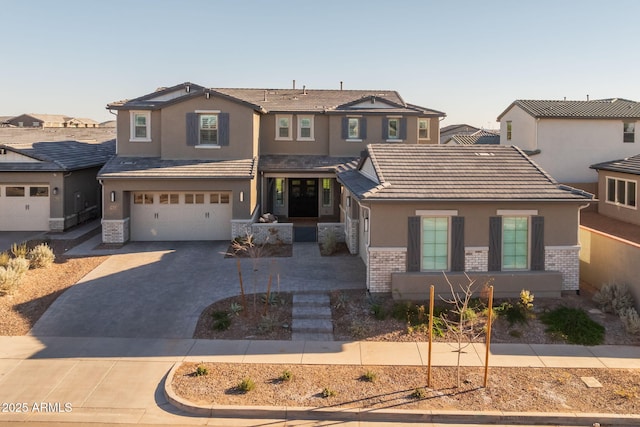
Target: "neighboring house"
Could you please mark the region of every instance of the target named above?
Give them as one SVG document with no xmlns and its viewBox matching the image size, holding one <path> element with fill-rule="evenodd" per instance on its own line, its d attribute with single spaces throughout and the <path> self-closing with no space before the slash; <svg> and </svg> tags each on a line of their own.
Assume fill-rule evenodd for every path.
<svg viewBox="0 0 640 427">
<path fill-rule="evenodd" d="M 106 107 L 117 112 L 117 156 L 105 165 L 99 174 L 105 190 L 105 210 L 103 222 L 103 241 L 117 243 L 132 240 L 226 240 L 239 235 L 262 213 L 273 213 L 283 220 L 302 218 L 337 222 L 340 218 L 340 188 L 334 175 L 341 165 L 356 160 L 369 142 L 437 144 L 439 140 L 439 120 L 445 113 L 406 103 L 396 91 L 284 89 L 208 89 L 192 83 L 184 83 L 133 99 L 111 103 Z"/>
<path fill-rule="evenodd" d="M 0 138 L 6 142 L 0 144 L 0 231 L 62 231 L 86 220 L 99 217 L 101 213 L 101 189 L 96 179 L 97 172 L 115 152 L 115 143 L 113 139 L 100 142 L 60 141 L 8 142 L 0 132 Z"/>
<path fill-rule="evenodd" d="M 473 144 L 498 145 L 500 142 L 500 137 L 499 133 L 483 130 L 482 129 L 470 134 L 455 134 L 451 135 L 448 139 L 440 142 L 444 145 L 451 143 L 453 145 L 475 145 Z"/>
<path fill-rule="evenodd" d="M 73 127 L 77 128 L 79 127 L 88 128 L 92 128 L 99 127 L 99 123 L 96 121 L 92 119 L 88 118 L 71 118 L 65 123 L 65 127 Z"/>
<path fill-rule="evenodd" d="M 598 172 L 598 188 L 600 196 L 600 201 L 598 204 L 598 211 L 600 214 L 633 224 L 640 225 L 640 213 L 637 200 L 640 177 L 640 155 L 636 155 L 631 157 L 620 160 L 610 161 L 593 165 L 590 167 Z"/>
<path fill-rule="evenodd" d="M 515 145 L 522 149 L 547 172 L 560 182 L 582 188 L 592 192 L 596 191 L 597 174 L 589 166 L 615 158 L 623 158 L 637 154 L 640 135 L 637 132 L 636 122 L 640 119 L 640 103 L 617 98 L 590 101 L 542 100 L 515 100 L 497 119 L 500 123 L 500 144 L 505 145 Z"/>
<path fill-rule="evenodd" d="M 440 128 L 440 142 L 441 144 L 450 139 L 454 135 L 468 135 L 472 134 L 481 130 L 482 129 L 466 124 L 454 124 Z"/>
<path fill-rule="evenodd" d="M 70 118 L 69 116 L 48 114 L 37 114 L 29 113 L 13 117 L 9 120 L 9 124 L 16 127 L 53 128 L 66 127 L 66 124 Z"/>
<path fill-rule="evenodd" d="M 110 121 L 101 122 L 99 125 L 99 127 L 106 128 L 115 128 L 116 126 L 116 121 L 114 120 L 108 120 Z"/>
<path fill-rule="evenodd" d="M 367 267 L 367 288 L 372 292 L 392 292 L 395 298 L 410 299 L 426 299 L 429 284 L 436 284 L 439 293 L 448 293 L 443 271 L 456 285 L 466 283 L 463 271 L 480 280 L 493 279 L 497 296 L 517 296 L 521 289 L 529 289 L 539 296 L 559 296 L 562 291 L 579 290 L 579 210 L 591 201 L 593 195 L 560 184 L 538 167 L 519 148 L 487 145 L 460 146 L 369 145 L 357 168 L 339 173 L 338 180 L 345 188 L 342 205 L 345 209 L 347 242 L 353 252 L 358 252 Z"/>
<path fill-rule="evenodd" d="M 14 117 L 12 116 L 0 116 L 0 127 L 7 127 L 11 126 L 10 122 L 9 121 Z"/>
</svg>

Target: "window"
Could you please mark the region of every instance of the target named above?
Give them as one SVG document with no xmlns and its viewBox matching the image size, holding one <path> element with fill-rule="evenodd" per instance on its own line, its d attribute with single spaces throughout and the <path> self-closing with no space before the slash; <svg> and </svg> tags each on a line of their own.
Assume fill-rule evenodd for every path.
<svg viewBox="0 0 640 427">
<path fill-rule="evenodd" d="M 323 178 L 322 181 L 322 206 L 324 207 L 328 207 L 332 206 L 332 199 L 331 195 L 332 191 L 332 180 L 329 178 Z"/>
<path fill-rule="evenodd" d="M 218 116 L 214 114 L 201 114 L 199 117 L 199 144 L 204 145 L 218 145 Z"/>
<path fill-rule="evenodd" d="M 275 202 L 277 206 L 284 206 L 284 188 L 285 182 L 284 178 L 276 178 L 275 181 Z"/>
<path fill-rule="evenodd" d="M 448 217 L 424 217 L 422 220 L 422 262 L 421 266 L 422 270 L 448 270 L 448 231 L 449 221 Z"/>
<path fill-rule="evenodd" d="M 204 204 L 204 194 L 200 193 L 193 194 L 189 193 L 191 194 L 185 194 L 185 204 Z"/>
<path fill-rule="evenodd" d="M 388 139 L 400 139 L 400 119 L 396 118 L 390 118 L 389 120 L 388 118 L 387 135 Z"/>
<path fill-rule="evenodd" d="M 341 138 L 347 141 L 358 142 L 364 141 L 367 137 L 367 126 L 365 117 L 342 117 L 342 127 L 341 131 L 342 133 Z M 386 129 L 383 138 L 386 139 Z"/>
<path fill-rule="evenodd" d="M 635 122 L 625 122 L 623 125 L 623 142 L 626 143 L 634 143 L 635 141 Z"/>
<path fill-rule="evenodd" d="M 220 196 L 220 203 L 223 204 L 229 204 L 230 200 L 230 194 L 228 193 L 221 193 Z"/>
<path fill-rule="evenodd" d="M 162 204 L 178 204 L 179 202 L 179 195 L 174 193 L 163 193 L 165 194 L 160 194 L 159 199 L 159 203 Z"/>
<path fill-rule="evenodd" d="M 313 125 L 314 123 L 313 116 L 298 116 L 298 131 L 297 140 L 314 140 L 314 132 Z"/>
<path fill-rule="evenodd" d="M 502 268 L 507 270 L 528 269 L 528 259 L 529 237 L 528 226 L 529 220 L 527 216 L 517 217 L 502 217 Z"/>
<path fill-rule="evenodd" d="M 210 196 L 210 203 L 213 204 L 228 204 L 229 202 L 230 197 L 229 193 L 211 193 Z"/>
<path fill-rule="evenodd" d="M 607 194 L 606 199 L 608 203 L 620 205 L 627 207 L 636 208 L 636 199 L 637 201 L 636 192 L 637 186 L 635 181 L 607 177 Z"/>
<path fill-rule="evenodd" d="M 40 122 L 39 122 L 36 121 L 32 123 L 32 127 L 38 127 L 40 126 Z"/>
<path fill-rule="evenodd" d="M 48 197 L 49 195 L 49 188 L 44 186 L 41 187 L 39 186 L 35 187 L 30 187 L 30 196 L 33 197 Z"/>
<path fill-rule="evenodd" d="M 276 140 L 292 140 L 291 129 L 291 116 L 276 116 Z"/>
<path fill-rule="evenodd" d="M 143 141 L 147 142 L 151 141 L 150 134 L 150 112 L 131 112 L 131 126 L 130 141 Z"/>
<path fill-rule="evenodd" d="M 429 132 L 429 120 L 427 119 L 419 119 L 418 122 L 418 138 L 421 139 L 430 139 Z"/>
<path fill-rule="evenodd" d="M 6 186 L 5 191 L 6 197 L 25 197 L 25 187 L 11 186 Z"/>
<path fill-rule="evenodd" d="M 134 193 L 134 204 L 153 204 L 154 202 L 154 196 L 153 194 L 145 193 Z"/>
<path fill-rule="evenodd" d="M 507 140 L 511 140 L 512 138 L 512 121 L 508 121 L 506 122 L 507 126 Z"/>
<path fill-rule="evenodd" d="M 359 139 L 360 137 L 360 120 L 357 118 L 348 118 L 348 139 Z"/>
</svg>

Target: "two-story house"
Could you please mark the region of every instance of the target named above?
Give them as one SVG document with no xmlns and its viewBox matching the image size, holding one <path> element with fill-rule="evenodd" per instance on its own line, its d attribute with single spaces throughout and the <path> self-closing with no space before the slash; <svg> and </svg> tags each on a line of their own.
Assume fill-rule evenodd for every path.
<svg viewBox="0 0 640 427">
<path fill-rule="evenodd" d="M 292 218 L 308 218 L 337 221 L 340 217 L 341 188 L 336 179 L 336 170 L 342 165 L 355 161 L 369 143 L 437 144 L 439 140 L 439 121 L 445 113 L 406 103 L 397 92 L 384 90 L 341 90 L 281 89 L 260 89 L 206 88 L 189 82 L 129 100 L 111 103 L 106 108 L 117 112 L 117 156 L 105 165 L 98 175 L 104 190 L 103 242 L 120 243 L 132 240 L 226 240 L 241 234 L 244 225 L 255 220 L 260 213 L 272 213 L 285 220 Z"/>
<path fill-rule="evenodd" d="M 636 122 L 640 119 L 640 103 L 623 99 L 611 99 L 579 101 L 555 100 L 516 100 L 496 118 L 500 123 L 500 144 L 517 146 L 524 150 L 538 164 L 558 181 L 597 193 L 597 173 L 589 167 L 594 164 L 635 155 L 639 152 L 638 144 L 640 136 L 637 132 Z"/>
</svg>

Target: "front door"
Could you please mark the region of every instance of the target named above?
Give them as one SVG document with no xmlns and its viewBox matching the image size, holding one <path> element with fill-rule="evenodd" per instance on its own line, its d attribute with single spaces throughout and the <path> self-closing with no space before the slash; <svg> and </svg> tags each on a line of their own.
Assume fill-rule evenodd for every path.
<svg viewBox="0 0 640 427">
<path fill-rule="evenodd" d="M 289 217 L 318 217 L 318 193 L 317 189 L 318 183 L 318 179 L 299 178 L 289 179 Z"/>
</svg>

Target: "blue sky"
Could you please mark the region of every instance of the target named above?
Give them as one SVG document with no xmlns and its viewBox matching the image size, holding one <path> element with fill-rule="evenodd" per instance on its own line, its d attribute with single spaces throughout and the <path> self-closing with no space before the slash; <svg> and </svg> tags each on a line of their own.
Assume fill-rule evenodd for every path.
<svg viewBox="0 0 640 427">
<path fill-rule="evenodd" d="M 188 81 L 211 87 L 289 88 L 295 78 L 298 87 L 337 89 L 343 80 L 345 89 L 395 89 L 406 101 L 447 113 L 443 124 L 466 123 L 487 128 L 497 128 L 496 118 L 514 99 L 593 99 L 619 97 L 640 101 L 640 56 L 637 52 L 640 35 L 640 2 L 616 0 L 456 1 L 364 1 L 330 0 L 316 1 L 176 0 L 44 1 L 2 0 L 0 38 L 3 43 L 0 71 L 0 115 L 13 115 L 27 112 L 54 113 L 105 120 L 112 118 L 105 107 L 108 102 L 142 95 L 161 87 Z"/>
</svg>

